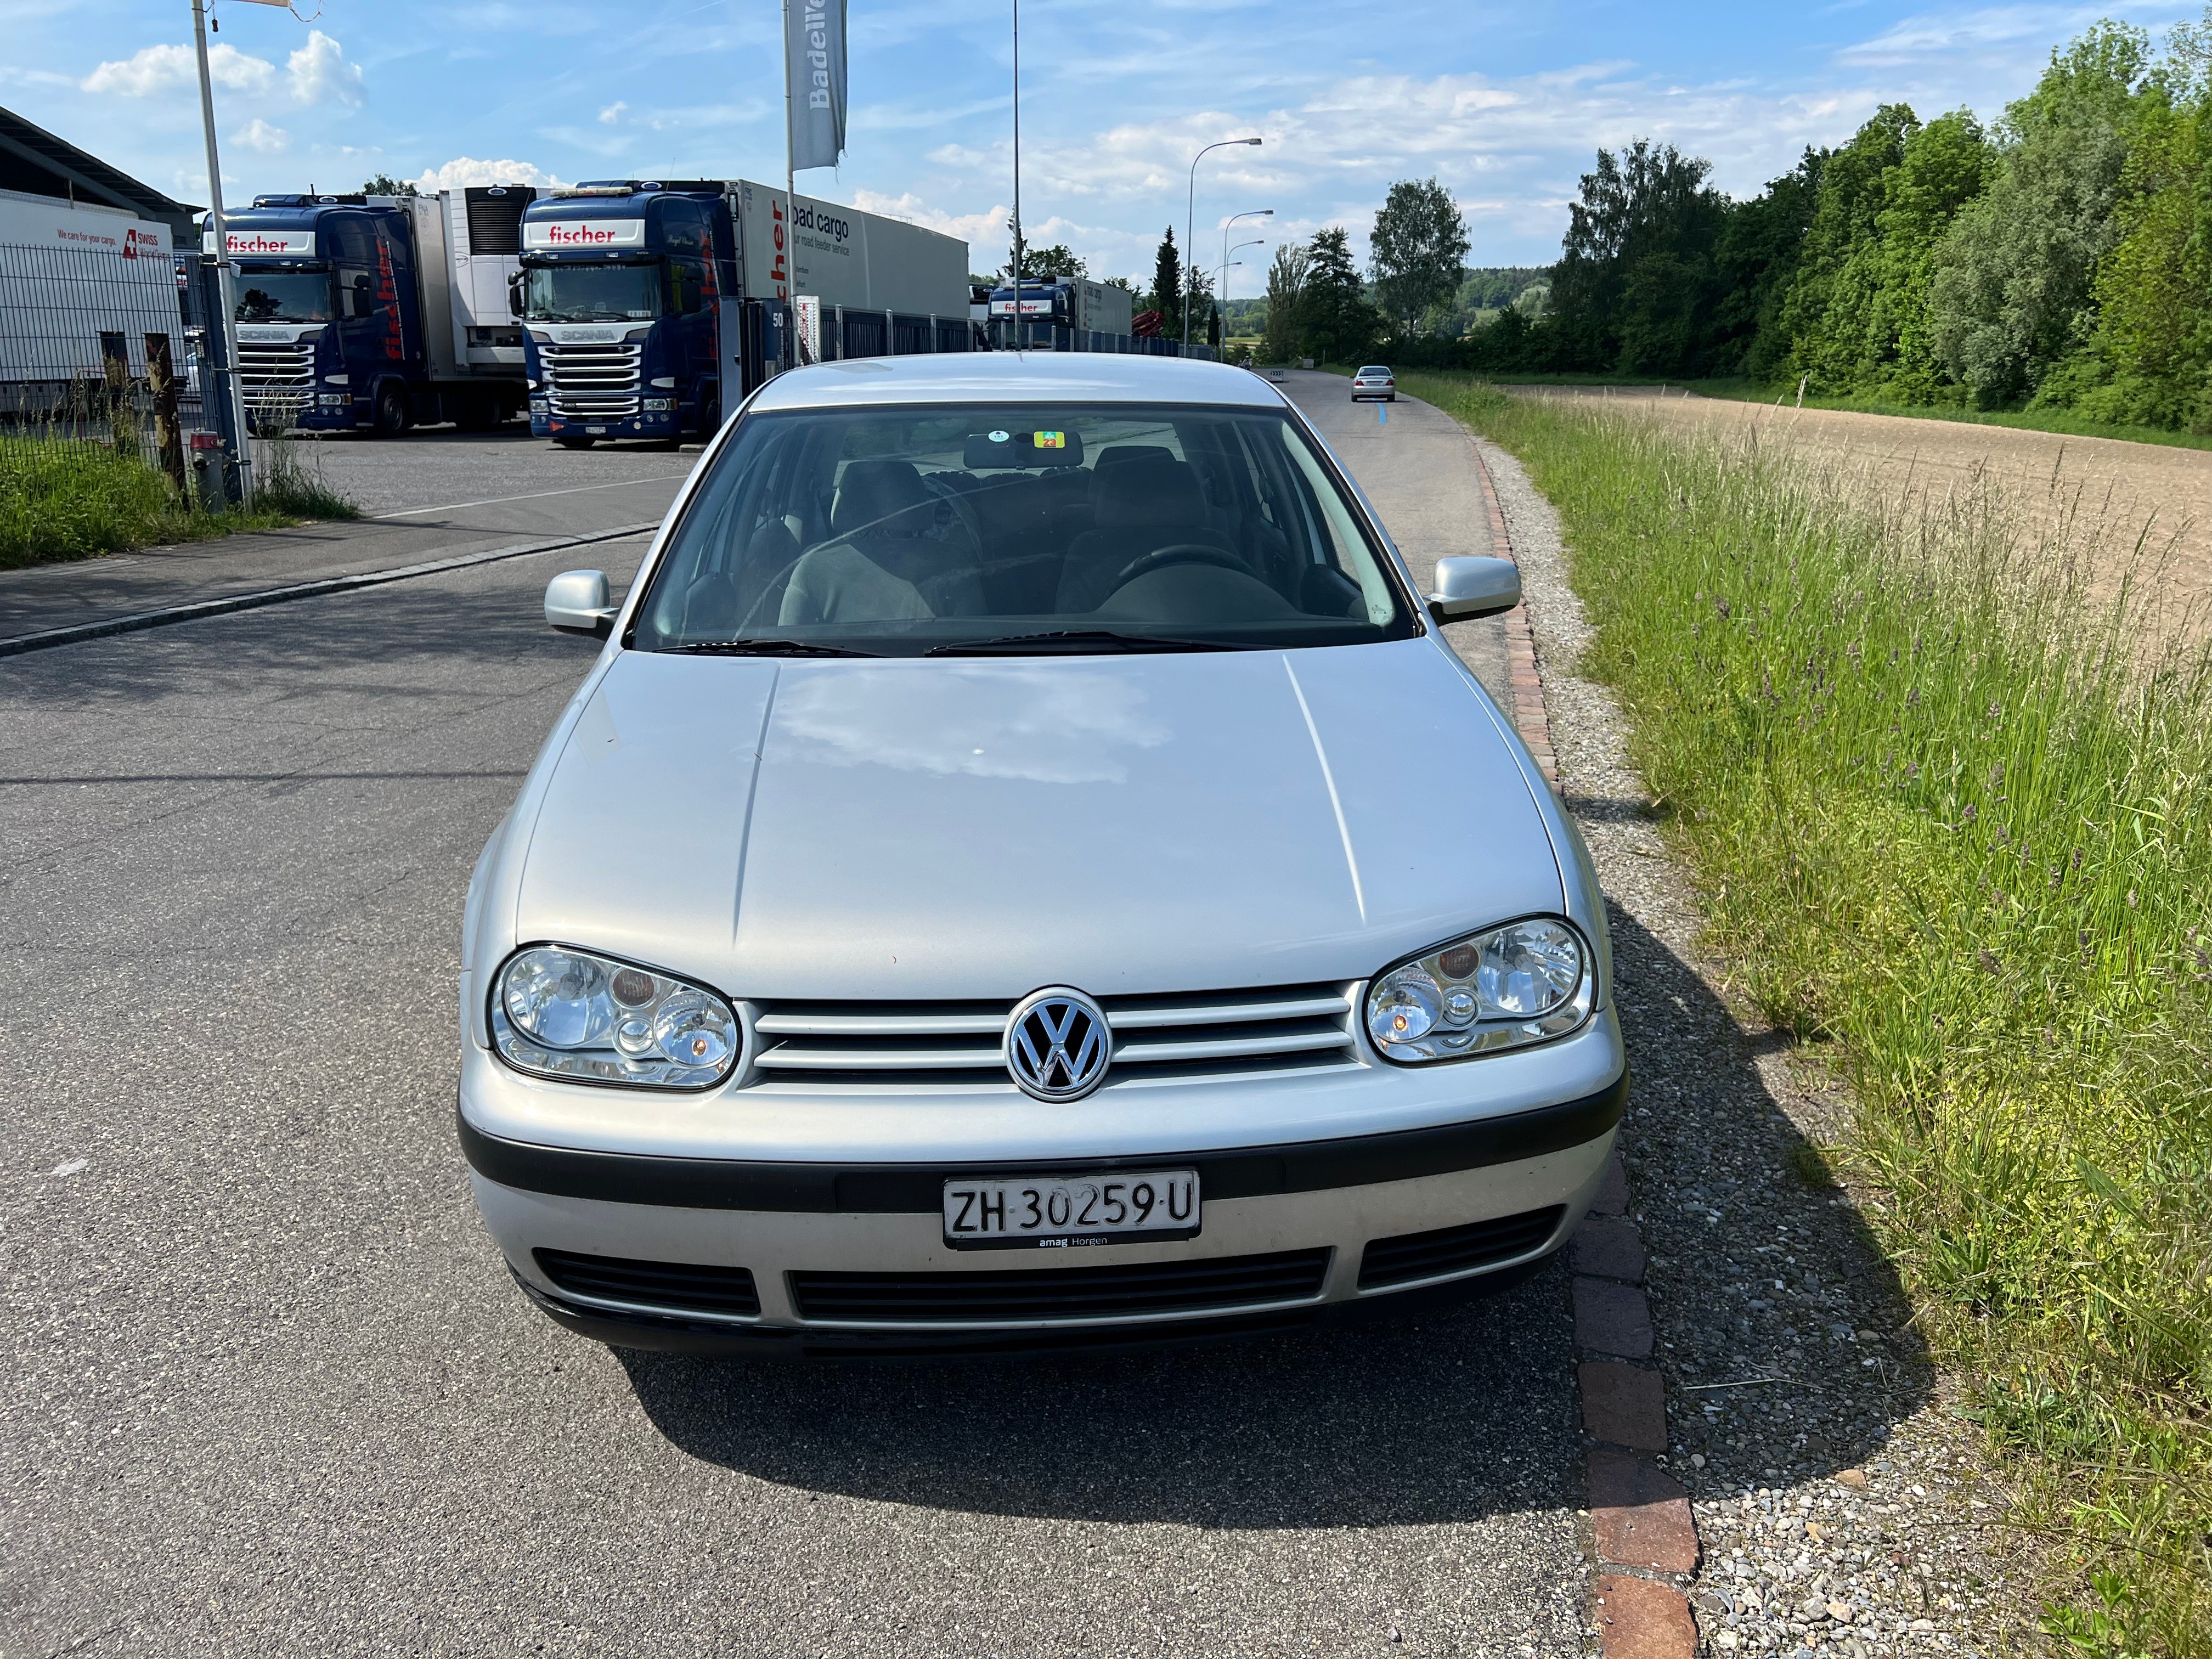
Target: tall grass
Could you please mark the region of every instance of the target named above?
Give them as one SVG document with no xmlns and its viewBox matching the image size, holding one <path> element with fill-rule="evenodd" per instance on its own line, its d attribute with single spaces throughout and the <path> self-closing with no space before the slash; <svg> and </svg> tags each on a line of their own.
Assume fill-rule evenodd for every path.
<svg viewBox="0 0 2212 1659">
<path fill-rule="evenodd" d="M 76 424 L 58 422 L 0 432 L 0 568 L 83 558 L 164 543 L 203 540 L 244 531 L 272 529 L 308 520 L 346 520 L 358 517 L 357 507 L 325 484 L 318 468 L 300 458 L 296 441 L 279 439 L 256 446 L 262 474 L 253 511 L 224 510 L 179 492 L 152 461 L 150 435 L 118 426 L 114 434 L 88 438 Z"/>
<path fill-rule="evenodd" d="M 1870 1217 L 1916 1292 L 1938 1350 L 1966 1376 L 1993 1448 L 2021 1473 L 2020 1520 L 2057 1540 L 2048 1632 L 2086 1653 L 2212 1654 L 2212 649 L 2155 622 L 2143 587 L 2093 603 L 2081 578 L 2093 527 L 2028 512 L 1987 488 L 1869 508 L 1866 491 L 1803 456 L 1675 438 L 1587 407 L 1509 398 L 1465 379 L 1408 375 L 1406 385 L 1516 452 L 1565 521 L 1573 578 L 1598 632 L 1588 670 L 1613 685 L 1632 720 L 1635 755 L 1700 876 L 1715 939 L 1768 1015 L 1828 1054 L 1856 1086 L 1857 1128 L 1844 1158 L 1880 1194 Z"/>
</svg>

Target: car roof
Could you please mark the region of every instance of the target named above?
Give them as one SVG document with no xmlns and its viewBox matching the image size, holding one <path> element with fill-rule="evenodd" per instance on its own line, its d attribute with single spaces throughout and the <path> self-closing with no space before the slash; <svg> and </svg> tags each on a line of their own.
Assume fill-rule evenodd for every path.
<svg viewBox="0 0 2212 1659">
<path fill-rule="evenodd" d="M 1390 374 L 1390 369 L 1385 365 L 1368 365 L 1362 368 L 1357 372 L 1362 374 L 1374 373 Z"/>
<path fill-rule="evenodd" d="M 755 411 L 904 403 L 1034 401 L 1179 403 L 1204 405 L 1242 404 L 1279 409 L 1287 405 L 1283 395 L 1259 375 L 1238 368 L 1194 360 L 1105 353 L 989 351 L 864 358 L 832 362 L 787 372 L 768 382 L 749 405 Z"/>
</svg>

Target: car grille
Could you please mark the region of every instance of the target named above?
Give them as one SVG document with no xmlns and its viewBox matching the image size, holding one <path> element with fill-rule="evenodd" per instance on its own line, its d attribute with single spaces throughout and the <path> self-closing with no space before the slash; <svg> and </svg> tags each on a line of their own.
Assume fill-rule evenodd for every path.
<svg viewBox="0 0 2212 1659">
<path fill-rule="evenodd" d="M 1407 1284 L 1471 1271 L 1509 1261 L 1537 1249 L 1553 1234 L 1564 1206 L 1554 1206 L 1466 1225 L 1370 1241 L 1364 1249 L 1358 1283 L 1361 1290 Z"/>
<path fill-rule="evenodd" d="M 781 1090 L 966 1090 L 1014 1087 L 1003 1064 L 1000 1044 L 1012 1005 L 1000 1003 L 829 1004 L 790 1002 L 764 1005 L 753 1023 L 761 1047 L 754 1060 L 756 1079 Z M 1102 999 L 1116 1048 L 1105 1086 L 1251 1073 L 1316 1070 L 1356 1065 L 1350 988 L 1331 983 L 1195 994 Z"/>
<path fill-rule="evenodd" d="M 312 340 L 295 343 L 240 342 L 238 347 L 240 393 L 249 412 L 254 416 L 291 415 L 312 402 L 314 343 Z"/>
<path fill-rule="evenodd" d="M 538 355 L 551 415 L 572 419 L 598 421 L 635 415 L 641 410 L 642 343 L 610 343 L 566 344 L 540 343 Z"/>
<path fill-rule="evenodd" d="M 1053 1270 L 945 1273 L 793 1273 L 793 1299 L 802 1319 L 823 1323 L 964 1324 L 1139 1318 L 1269 1306 L 1315 1300 L 1322 1291 L 1331 1252 L 1323 1248 L 1267 1255 Z"/>
<path fill-rule="evenodd" d="M 550 1281 L 568 1295 L 640 1307 L 708 1314 L 726 1317 L 756 1317 L 761 1310 L 752 1274 L 744 1268 L 603 1257 L 542 1249 L 534 1252 L 536 1262 Z"/>
</svg>

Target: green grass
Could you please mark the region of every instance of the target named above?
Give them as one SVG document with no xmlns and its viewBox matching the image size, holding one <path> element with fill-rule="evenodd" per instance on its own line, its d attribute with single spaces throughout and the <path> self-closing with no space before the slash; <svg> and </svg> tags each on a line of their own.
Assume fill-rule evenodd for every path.
<svg viewBox="0 0 2212 1659">
<path fill-rule="evenodd" d="M 0 569 L 85 558 L 160 544 L 204 540 L 234 533 L 283 527 L 307 520 L 353 519 L 359 510 L 301 465 L 288 441 L 262 446 L 264 478 L 253 512 L 210 511 L 179 497 L 165 476 L 137 456 L 107 442 L 60 436 L 9 434 L 0 440 Z"/>
<path fill-rule="evenodd" d="M 2106 423 L 2055 409 L 2024 412 L 1982 410 L 1955 405 L 1905 404 L 1869 396 L 1831 397 L 1808 392 L 1802 407 L 1992 426 L 2202 450 L 2212 450 L 2212 435 L 2142 425 Z M 1618 376 L 1513 374 L 1493 376 L 1494 383 L 1502 386 L 1616 386 L 1687 390 L 1705 398 L 1790 407 L 1796 406 L 1796 386 L 1765 385 L 1741 378 L 1670 381 Z"/>
<path fill-rule="evenodd" d="M 1859 1109 L 1850 1140 L 1829 1152 L 1913 1290 L 1941 1356 L 1966 1381 L 1993 1452 L 2019 1476 L 2017 1522 L 2045 1535 L 2052 1573 L 2045 1631 L 2070 1650 L 2111 1655 L 2212 1655 L 2212 647 L 2174 645 L 2148 663 L 2137 597 L 2096 605 L 2079 579 L 2086 549 L 1985 489 L 1877 514 L 1784 455 L 1661 431 L 1596 408 L 1510 398 L 1468 377 L 1407 374 L 1401 384 L 1512 449 L 1565 519 L 1573 577 L 1598 632 L 1587 669 L 1612 686 L 1632 719 L 1634 754 L 1702 884 L 1715 945 L 1763 1010 L 1853 1083 Z"/>
</svg>

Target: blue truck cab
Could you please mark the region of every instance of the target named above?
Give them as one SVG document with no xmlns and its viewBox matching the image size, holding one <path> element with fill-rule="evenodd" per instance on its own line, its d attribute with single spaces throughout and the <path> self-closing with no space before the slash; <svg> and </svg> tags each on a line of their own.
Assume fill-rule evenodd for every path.
<svg viewBox="0 0 2212 1659">
<path fill-rule="evenodd" d="M 725 408 L 719 332 L 724 302 L 742 295 L 736 233 L 725 185 L 719 181 L 591 181 L 533 201 L 523 217 L 520 286 L 532 431 L 564 447 L 586 447 L 601 439 L 631 438 L 674 443 L 688 434 L 712 434 Z"/>
<path fill-rule="evenodd" d="M 226 231 L 233 270 L 240 379 L 249 418 L 261 427 L 333 430 L 367 428 L 388 436 L 421 422 L 452 422 L 466 429 L 485 429 L 520 411 L 524 403 L 522 331 L 509 313 L 505 279 L 516 267 L 519 221 L 534 191 L 495 187 L 414 198 L 283 194 L 257 196 L 252 208 L 227 216 Z M 203 245 L 214 252 L 211 229 Z"/>
</svg>

